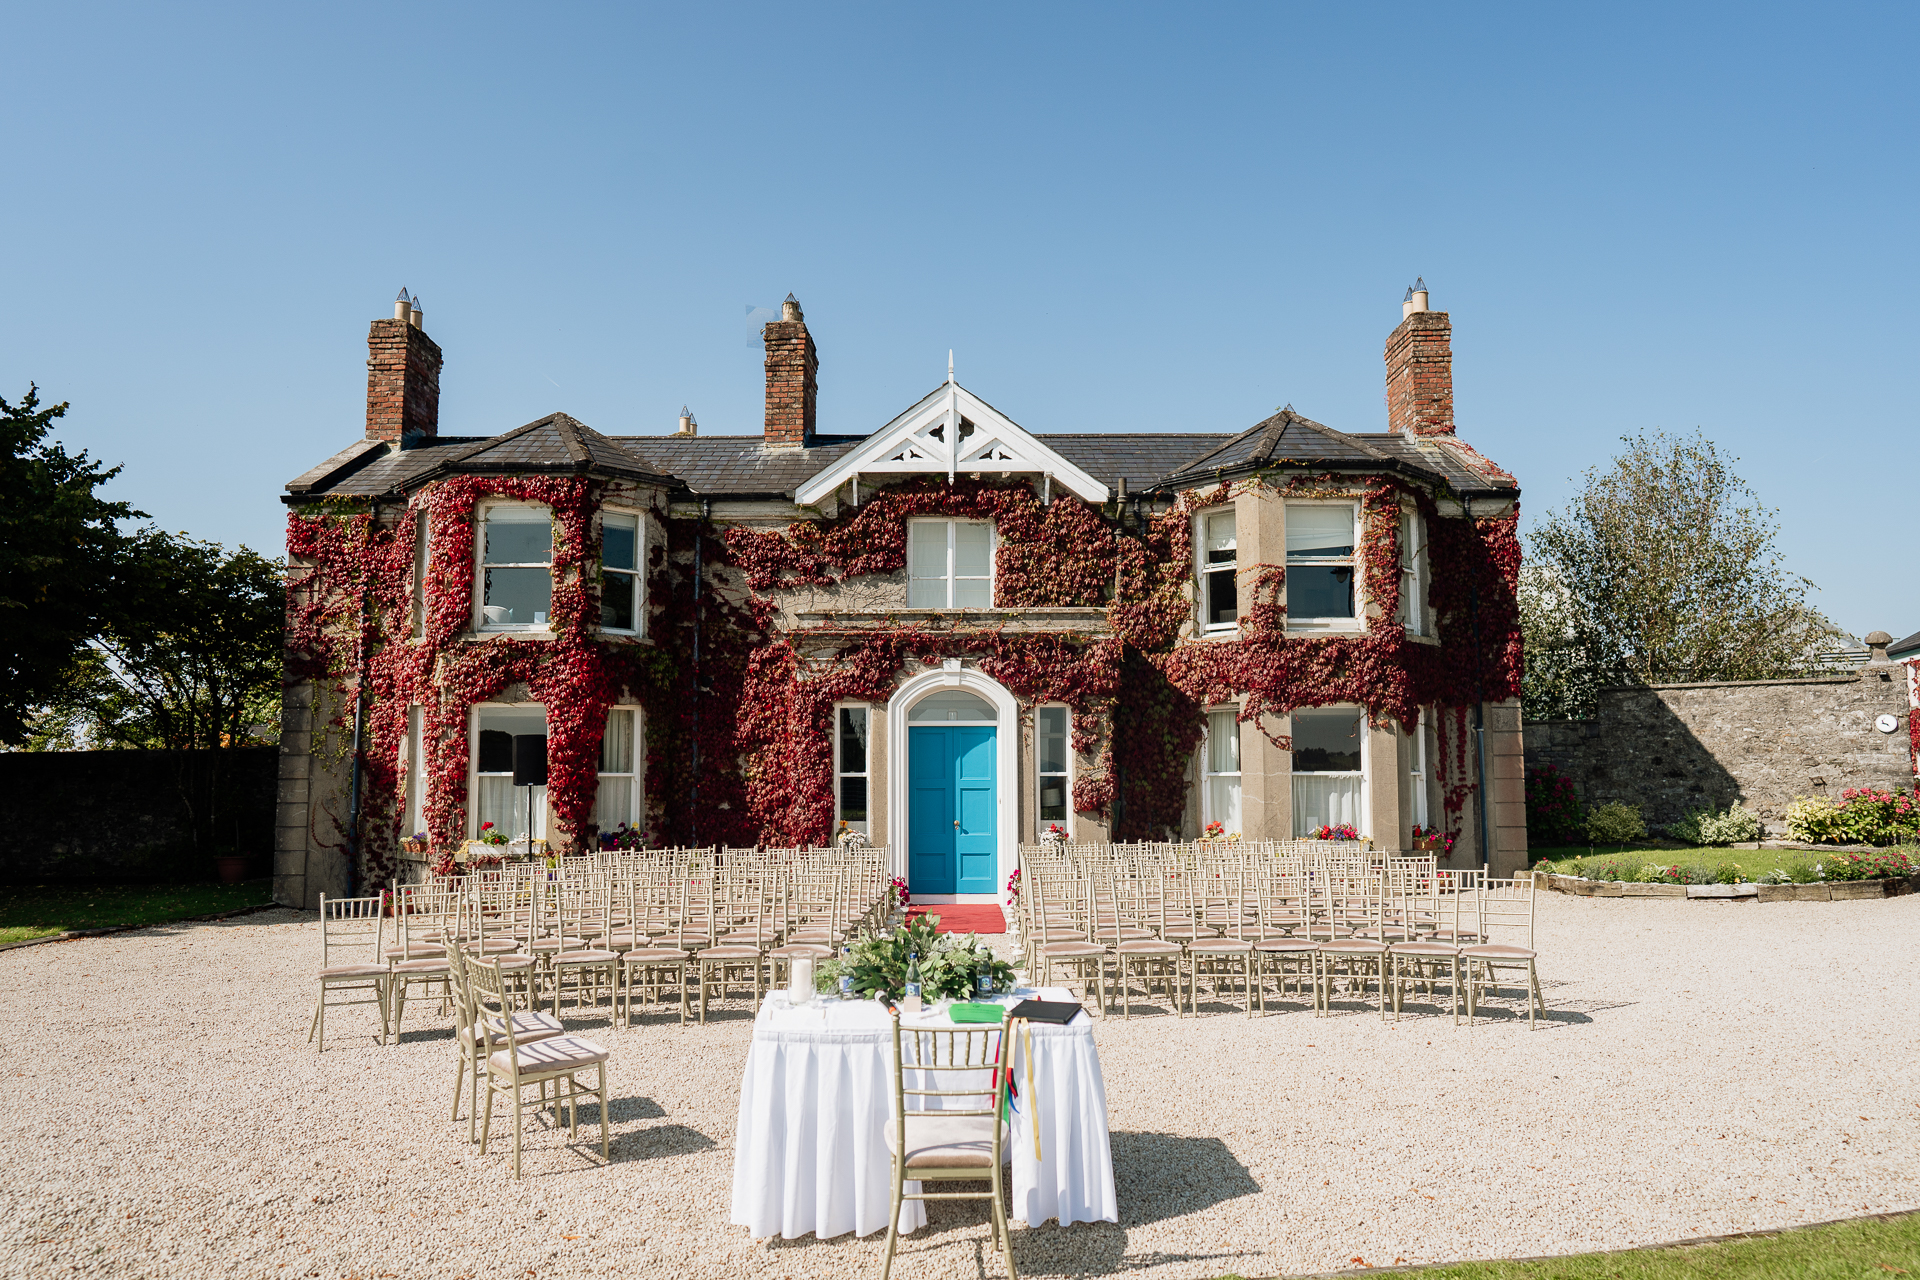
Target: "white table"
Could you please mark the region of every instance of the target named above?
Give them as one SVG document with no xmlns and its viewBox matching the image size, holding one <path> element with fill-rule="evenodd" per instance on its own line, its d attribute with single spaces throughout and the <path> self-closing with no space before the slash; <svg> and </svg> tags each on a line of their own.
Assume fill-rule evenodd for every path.
<svg viewBox="0 0 1920 1280">
<path fill-rule="evenodd" d="M 891 1159 L 882 1132 L 892 1110 L 892 1037 L 888 1012 L 877 1001 L 818 1002 L 803 1008 L 787 1008 L 783 993 L 773 993 L 758 1013 L 742 1085 L 737 1127 L 731 1222 L 749 1227 L 754 1238 L 869 1234 L 886 1229 L 891 1196 Z M 1033 1087 L 1029 1091 L 1024 1051 L 1015 1060 L 1018 1108 L 1010 1126 L 1012 1219 L 1022 1223 L 1118 1221 L 1103 1082 L 1089 1015 L 1083 1013 L 1067 1025 L 1033 1024 Z M 906 1201 L 900 1227 L 907 1232 L 926 1224 L 924 1201 Z M 944 1015 L 902 1016 L 902 1027 L 953 1027 Z M 1074 1001 L 1065 990 L 1046 989 L 1001 998 L 1008 1006 L 1026 997 Z M 1036 1114 L 1041 1154 L 1036 1160 L 1034 1136 Z"/>
</svg>

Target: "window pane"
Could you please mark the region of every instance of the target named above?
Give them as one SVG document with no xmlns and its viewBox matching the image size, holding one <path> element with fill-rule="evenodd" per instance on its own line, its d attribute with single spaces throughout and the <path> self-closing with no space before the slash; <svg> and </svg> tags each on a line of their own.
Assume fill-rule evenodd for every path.
<svg viewBox="0 0 1920 1280">
<path fill-rule="evenodd" d="M 1292 717 L 1292 767 L 1294 772 L 1361 771 L 1361 713 L 1357 710 L 1334 710 L 1295 711 Z"/>
<path fill-rule="evenodd" d="M 406 799 L 407 816 L 403 836 L 411 836 L 424 829 L 424 787 L 425 771 L 423 733 L 423 708 L 413 705 L 409 708 L 407 740 L 408 764 Z"/>
<path fill-rule="evenodd" d="M 1209 573 L 1206 578 L 1207 607 L 1206 620 L 1208 626 L 1230 625 L 1237 622 L 1237 588 L 1233 569 Z"/>
<path fill-rule="evenodd" d="M 1293 812 L 1293 835 L 1310 837 L 1322 826 L 1353 825 L 1357 831 L 1364 832 L 1366 828 L 1361 812 L 1362 779 L 1358 777 L 1323 776 L 1295 776 L 1292 782 Z"/>
<path fill-rule="evenodd" d="M 624 823 L 630 827 L 634 824 L 633 801 L 633 779 L 625 776 L 609 776 L 600 779 L 595 799 L 594 821 L 601 832 L 613 832 Z"/>
<path fill-rule="evenodd" d="M 1354 508 L 1348 505 L 1299 504 L 1288 503 L 1285 510 L 1287 551 L 1289 556 L 1349 556 L 1353 553 L 1354 535 Z"/>
<path fill-rule="evenodd" d="M 918 578 L 935 578 L 944 579 L 947 573 L 947 535 L 948 525 L 944 522 L 915 521 L 908 524 L 911 576 Z"/>
<path fill-rule="evenodd" d="M 913 578 L 910 583 L 908 607 L 919 608 L 948 608 L 947 595 L 947 581 L 941 578 Z"/>
<path fill-rule="evenodd" d="M 1240 831 L 1240 818 L 1241 779 L 1237 776 L 1224 777 L 1209 777 L 1208 782 L 1208 811 L 1210 820 L 1220 822 L 1228 832 Z"/>
<path fill-rule="evenodd" d="M 867 773 L 868 711 L 864 708 L 841 708 L 839 717 L 840 749 L 840 769 L 842 773 L 862 774 Z"/>
<path fill-rule="evenodd" d="M 977 696 L 963 691 L 947 691 L 929 695 L 914 705 L 909 712 L 908 721 L 996 721 L 997 714 L 992 704 Z"/>
<path fill-rule="evenodd" d="M 551 519 L 544 513 L 528 512 L 501 512 L 489 514 L 486 521 L 484 562 L 490 564 L 540 564 L 550 562 L 552 543 Z"/>
<path fill-rule="evenodd" d="M 634 770 L 634 712 L 630 710 L 609 710 L 603 739 L 599 769 L 604 773 L 631 774 Z"/>
<path fill-rule="evenodd" d="M 1043 822 L 1064 822 L 1067 817 L 1067 796 L 1066 777 L 1058 775 L 1041 777 L 1039 785 L 1039 819 Z"/>
<path fill-rule="evenodd" d="M 637 538 L 636 518 L 629 516 L 606 516 L 603 521 L 603 548 L 602 561 L 605 568 L 636 569 Z"/>
<path fill-rule="evenodd" d="M 954 608 L 975 608 L 982 609 L 991 607 L 991 582 L 984 578 L 965 578 L 954 581 Z"/>
<path fill-rule="evenodd" d="M 476 819 L 473 825 L 476 834 L 484 822 L 492 822 L 512 840 L 527 835 L 528 803 L 528 788 L 512 786 L 511 776 L 496 776 L 478 778 Z M 546 787 L 533 787 L 532 795 L 533 834 L 535 838 L 544 838 L 546 834 Z"/>
<path fill-rule="evenodd" d="M 1208 515 L 1205 519 L 1205 540 L 1206 558 L 1209 563 L 1232 562 L 1237 554 L 1236 527 L 1236 513 L 1231 510 Z"/>
<path fill-rule="evenodd" d="M 635 614 L 636 576 L 631 574 L 610 572 L 603 575 L 600 626 L 607 628 L 633 631 Z"/>
<path fill-rule="evenodd" d="M 484 571 L 483 596 L 483 615 L 485 622 L 492 624 L 534 625 L 547 622 L 551 598 L 551 572 L 548 568 L 489 568 Z"/>
<path fill-rule="evenodd" d="M 1288 617 L 1304 619 L 1325 618 L 1350 618 L 1354 616 L 1353 572 L 1351 568 L 1313 565 L 1294 565 L 1287 568 L 1286 587 Z"/>
<path fill-rule="evenodd" d="M 1043 707 L 1038 710 L 1037 740 L 1038 772 L 1045 774 L 1064 774 L 1067 770 L 1066 756 L 1067 736 L 1067 709 L 1062 707 Z"/>
<path fill-rule="evenodd" d="M 476 768 L 479 773 L 512 773 L 512 734 L 508 732 L 484 729 L 480 732 Z"/>
<path fill-rule="evenodd" d="M 956 577 L 987 577 L 991 572 L 991 526 L 984 523 L 955 523 Z"/>
<path fill-rule="evenodd" d="M 868 779 L 864 777 L 843 777 L 839 780 L 840 792 L 840 817 L 850 823 L 867 821 L 867 801 Z"/>
<path fill-rule="evenodd" d="M 1209 713 L 1208 750 L 1208 773 L 1237 773 L 1240 769 L 1239 728 L 1234 711 Z"/>
</svg>

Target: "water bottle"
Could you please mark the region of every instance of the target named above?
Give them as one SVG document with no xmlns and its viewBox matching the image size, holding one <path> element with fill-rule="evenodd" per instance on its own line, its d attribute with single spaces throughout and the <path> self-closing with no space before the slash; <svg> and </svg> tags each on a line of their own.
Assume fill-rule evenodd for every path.
<svg viewBox="0 0 1920 1280">
<path fill-rule="evenodd" d="M 842 969 L 838 979 L 838 993 L 841 1000 L 852 1000 L 856 997 L 853 985 L 851 950 L 850 945 L 843 945 L 841 956 Z"/>
<path fill-rule="evenodd" d="M 918 1012 L 922 1005 L 922 980 L 916 951 L 910 951 L 905 977 L 905 984 L 903 1006 L 908 1012 Z"/>
<path fill-rule="evenodd" d="M 994 993 L 992 962 L 990 957 L 982 956 L 978 962 L 976 972 L 976 998 L 981 1001 L 990 1001 Z"/>
</svg>

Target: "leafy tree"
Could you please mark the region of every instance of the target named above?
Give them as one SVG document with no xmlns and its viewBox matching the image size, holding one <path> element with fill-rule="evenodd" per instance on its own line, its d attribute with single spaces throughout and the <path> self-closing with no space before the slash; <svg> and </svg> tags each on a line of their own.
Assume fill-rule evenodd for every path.
<svg viewBox="0 0 1920 1280">
<path fill-rule="evenodd" d="M 147 528 L 131 539 L 124 558 L 126 586 L 114 615 L 66 670 L 67 683 L 36 721 L 35 745 L 54 749 L 77 746 L 212 749 L 241 745 L 258 737 L 248 727 L 278 721 L 285 597 L 280 565 L 243 546 L 230 554 L 220 545 Z"/>
<path fill-rule="evenodd" d="M 1598 689 L 1604 684 L 1783 678 L 1806 674 L 1836 629 L 1806 602 L 1813 583 L 1785 571 L 1775 544 L 1778 525 L 1712 442 L 1699 435 L 1679 439 L 1657 432 L 1623 437 L 1624 450 L 1607 470 L 1588 470 L 1583 490 L 1565 511 L 1552 512 L 1528 538 L 1532 562 L 1523 575 L 1520 600 L 1527 666 L 1523 695 L 1528 719 L 1592 715 Z"/>
<path fill-rule="evenodd" d="M 31 735 L 30 714 L 59 694 L 70 667 L 114 609 L 116 577 L 125 542 L 116 522 L 145 515 L 126 503 L 103 500 L 95 491 L 119 473 L 81 453 L 69 455 L 61 443 L 46 441 L 53 422 L 68 411 L 66 402 L 42 408 L 35 386 L 15 405 L 0 397 L 0 743 L 21 744 Z"/>
</svg>

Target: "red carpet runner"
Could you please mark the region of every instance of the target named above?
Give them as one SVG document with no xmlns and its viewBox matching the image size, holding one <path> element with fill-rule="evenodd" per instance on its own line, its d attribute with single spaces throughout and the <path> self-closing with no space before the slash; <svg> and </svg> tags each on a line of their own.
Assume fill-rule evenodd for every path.
<svg viewBox="0 0 1920 1280">
<path fill-rule="evenodd" d="M 909 905 L 908 916 L 931 915 L 941 917 L 936 930 L 940 933 L 954 933 L 1001 934 L 1006 931 L 1005 919 L 999 906 L 995 905 L 935 905 Z"/>
</svg>

